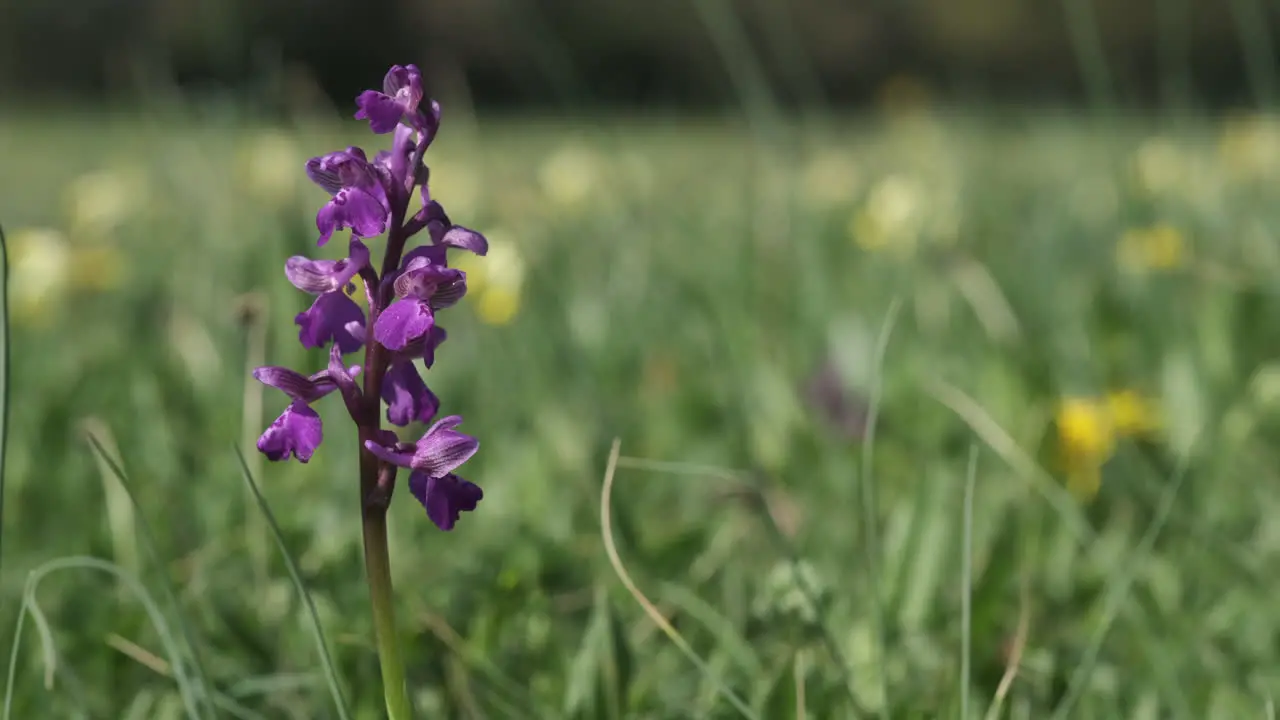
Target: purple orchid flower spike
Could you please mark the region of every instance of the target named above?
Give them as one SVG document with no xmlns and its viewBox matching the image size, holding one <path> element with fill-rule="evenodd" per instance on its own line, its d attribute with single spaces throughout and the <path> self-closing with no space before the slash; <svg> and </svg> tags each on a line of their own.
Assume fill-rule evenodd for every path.
<svg viewBox="0 0 1280 720">
<path fill-rule="evenodd" d="M 366 120 L 374 134 L 393 133 L 390 146 L 369 160 L 362 148 L 351 147 L 308 160 L 306 174 L 330 196 L 315 216 L 321 247 L 337 232 L 350 229 L 351 239 L 347 257 L 337 260 L 290 257 L 285 264 L 285 275 L 294 286 L 315 297 L 310 307 L 295 317 L 303 347 L 329 349 L 329 367 L 311 377 L 279 366 L 255 369 L 254 378 L 287 394 L 290 403 L 260 436 L 257 448 L 271 459 L 309 461 L 322 442 L 325 428 L 313 404 L 333 392 L 341 394 L 361 444 L 359 483 L 366 566 L 388 717 L 407 718 L 412 713 L 394 628 L 386 517 L 400 467 L 409 468 L 408 490 L 423 506 L 430 520 L 443 530 L 453 530 L 462 513 L 476 510 L 484 495 L 480 487 L 453 472 L 478 451 L 478 440 L 456 430 L 463 418 L 455 414 L 436 420 L 441 403 L 421 373 L 432 367 L 447 333 L 436 324 L 436 314 L 459 302 L 466 294 L 466 274 L 448 266 L 447 253 L 453 247 L 484 256 L 489 246 L 483 234 L 452 222 L 440 203 L 431 199 L 425 154 L 437 134 L 442 113 L 439 104 L 424 97 L 422 75 L 416 65 L 394 66 L 387 73 L 381 89 L 359 94 L 355 118 Z M 383 425 L 381 404 L 391 425 L 436 422 L 415 443 L 405 443 Z M 363 241 L 386 233 L 382 260 L 375 264 Z M 364 281 L 368 314 L 350 298 L 357 275 Z M 363 367 L 345 367 L 342 354 L 364 350 Z M 422 207 L 414 213 L 410 208 L 415 192 L 421 192 Z M 408 242 L 421 233 L 420 243 Z"/>
<path fill-rule="evenodd" d="M 332 198 L 317 214 L 316 222 L 320 235 L 317 244 L 323 246 L 335 231 L 349 228 L 358 237 L 371 237 L 379 235 L 387 230 L 391 211 L 384 188 L 373 166 L 368 162 L 364 151 L 357 147 L 350 147 L 345 150 L 310 159 L 305 166 L 310 179 L 328 192 Z"/>
<path fill-rule="evenodd" d="M 374 134 L 393 134 L 390 147 L 375 154 L 372 162 L 362 148 L 353 146 L 310 159 L 305 166 L 308 176 L 331 196 L 315 216 L 321 246 L 342 229 L 352 232 L 348 256 L 337 260 L 290 257 L 284 271 L 292 285 L 316 297 L 309 308 L 295 316 L 301 344 L 307 348 L 329 348 L 331 358 L 328 370 L 309 377 L 281 368 L 261 368 L 254 376 L 282 390 L 292 399 L 288 409 L 264 432 L 259 448 L 274 459 L 309 459 L 322 439 L 321 420 L 311 407 L 314 401 L 338 389 L 370 452 L 385 468 L 397 464 L 413 468 L 412 490 L 439 527 L 452 528 L 460 512 L 473 510 L 482 495 L 478 487 L 451 474 L 454 468 L 477 450 L 477 441 L 452 429 L 462 420 L 454 415 L 437 422 L 416 444 L 404 444 L 380 427 L 369 403 L 379 400 L 386 405 L 386 421 L 396 426 L 432 422 L 440 410 L 440 400 L 424 380 L 423 369 L 431 369 L 446 332 L 436 325 L 436 314 L 460 301 L 466 294 L 466 273 L 448 266 L 447 251 L 453 247 L 484 256 L 489 246 L 483 234 L 453 223 L 440 203 L 431 199 L 425 153 L 439 130 L 441 106 L 424 96 L 422 72 L 412 64 L 391 66 L 380 88 L 359 94 L 355 117 L 367 121 Z M 367 387 L 357 388 L 352 371 L 342 367 L 342 355 L 364 349 Z M 362 488 L 381 488 L 365 500 L 383 505 L 390 496 L 387 477 L 362 477 Z M 363 239 L 386 233 L 386 255 L 376 267 Z M 369 305 L 367 314 L 351 297 L 357 275 L 364 279 Z M 408 207 L 415 192 L 421 192 L 422 208 L 413 214 Z M 407 247 L 407 241 L 425 230 L 426 243 Z M 364 475 L 375 465 L 364 464 Z"/>
<path fill-rule="evenodd" d="M 406 66 L 394 65 L 384 77 L 383 91 L 366 90 L 355 99 L 359 108 L 354 117 L 368 120 L 372 131 L 377 134 L 384 134 L 393 131 L 402 121 L 422 132 L 432 125 L 438 125 L 439 105 L 431 101 L 433 120 L 418 109 L 424 95 L 421 74 L 416 65 L 411 64 Z"/>
</svg>

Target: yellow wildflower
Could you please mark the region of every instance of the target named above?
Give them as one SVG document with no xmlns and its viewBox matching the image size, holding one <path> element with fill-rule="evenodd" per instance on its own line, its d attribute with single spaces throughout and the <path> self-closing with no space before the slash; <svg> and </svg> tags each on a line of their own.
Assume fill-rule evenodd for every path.
<svg viewBox="0 0 1280 720">
<path fill-rule="evenodd" d="M 1262 115 L 1245 115 L 1228 120 L 1224 125 L 1218 148 L 1220 162 L 1228 174 L 1247 180 L 1273 177 L 1280 168 L 1280 121 Z"/>
<path fill-rule="evenodd" d="M 20 228 L 9 237 L 13 309 L 15 320 L 21 324 L 34 325 L 47 321 L 70 293 L 109 291 L 122 283 L 125 268 L 118 250 L 107 244 L 89 247 L 75 247 L 62 232 L 48 228 Z"/>
<path fill-rule="evenodd" d="M 13 232 L 9 238 L 9 260 L 11 264 L 11 295 L 15 320 L 21 324 L 32 325 L 48 319 L 47 309 L 61 298 L 67 286 L 72 262 L 72 254 L 69 242 L 60 231 L 44 228 L 23 228 Z"/>
<path fill-rule="evenodd" d="M 1137 437 L 1148 436 L 1161 428 L 1161 419 L 1154 403 L 1132 390 L 1122 390 L 1109 393 L 1106 397 L 1106 401 L 1113 425 L 1120 436 Z"/>
<path fill-rule="evenodd" d="M 70 183 L 65 190 L 65 201 L 70 220 L 70 234 L 76 238 L 99 237 L 113 230 L 145 206 L 147 191 L 145 174 L 135 167 L 111 170 L 101 170 L 83 174 Z"/>
<path fill-rule="evenodd" d="M 482 197 L 481 186 L 481 177 L 472 163 L 456 162 L 437 158 L 431 161 L 431 197 L 441 202 L 454 217 L 470 217 L 478 212 Z"/>
<path fill-rule="evenodd" d="M 566 145 L 554 153 L 544 161 L 539 171 L 539 181 L 544 194 L 554 203 L 566 207 L 576 206 L 586 199 L 596 187 L 599 180 L 596 159 L 588 149 L 578 145 Z"/>
<path fill-rule="evenodd" d="M 509 323 L 515 316 L 519 309 L 520 298 L 517 292 L 505 287 L 491 287 L 480 295 L 477 305 L 477 312 L 481 320 L 491 325 L 500 326 Z"/>
<path fill-rule="evenodd" d="M 1140 146 L 1134 157 L 1134 167 L 1137 181 L 1143 190 L 1152 195 L 1157 195 L 1174 191 L 1187 179 L 1189 172 L 1188 162 L 1182 150 L 1168 138 L 1156 137 L 1147 140 Z"/>
<path fill-rule="evenodd" d="M 1111 456 L 1115 446 L 1115 428 L 1107 407 L 1089 398 L 1076 397 L 1063 399 L 1057 417 L 1059 440 L 1065 456 L 1076 459 L 1102 461 Z"/>
<path fill-rule="evenodd" d="M 1101 469 L 1114 453 L 1119 437 L 1148 437 L 1160 429 L 1161 421 L 1156 404 L 1136 391 L 1126 389 L 1107 393 L 1103 398 L 1071 397 L 1062 400 L 1056 414 L 1057 438 L 1057 453 L 1060 469 L 1066 476 L 1066 484 L 1069 491 L 1078 498 L 1086 501 L 1095 497 L 1101 485 Z"/>
<path fill-rule="evenodd" d="M 1072 397 L 1062 400 L 1057 413 L 1058 455 L 1062 470 L 1066 473 L 1068 490 L 1082 500 L 1091 499 L 1100 488 L 1101 468 L 1114 452 L 1116 441 L 1116 429 L 1107 406 L 1090 398 Z"/>
<path fill-rule="evenodd" d="M 1067 474 L 1066 485 L 1068 491 L 1079 500 L 1087 502 L 1096 497 L 1101 488 L 1101 465 L 1088 465 L 1070 469 Z"/>
<path fill-rule="evenodd" d="M 872 190 L 863 208 L 851 219 L 848 230 L 856 244 L 866 250 L 873 251 L 891 248 L 907 255 L 914 250 L 922 224 L 924 193 L 919 183 L 905 176 L 893 175 L 879 182 Z"/>
<path fill-rule="evenodd" d="M 241 171 L 245 184 L 254 196 L 275 204 L 282 204 L 292 199 L 297 191 L 299 171 L 303 165 L 297 145 L 287 134 L 277 131 L 266 131 L 252 139 L 243 149 L 240 159 Z"/>
<path fill-rule="evenodd" d="M 509 240 L 504 230 L 498 229 L 486 234 L 489 244 L 488 253 L 484 258 L 460 254 L 454 266 L 467 273 L 468 295 L 475 299 L 476 313 L 483 322 L 493 325 L 504 325 L 510 322 L 519 311 L 525 268 L 524 262 L 514 242 Z"/>
<path fill-rule="evenodd" d="M 1117 262 L 1125 269 L 1133 272 L 1169 270 L 1175 269 L 1185 264 L 1188 252 L 1184 235 L 1176 228 L 1167 224 L 1158 224 L 1150 227 L 1130 229 L 1122 235 L 1117 246 Z"/>
</svg>

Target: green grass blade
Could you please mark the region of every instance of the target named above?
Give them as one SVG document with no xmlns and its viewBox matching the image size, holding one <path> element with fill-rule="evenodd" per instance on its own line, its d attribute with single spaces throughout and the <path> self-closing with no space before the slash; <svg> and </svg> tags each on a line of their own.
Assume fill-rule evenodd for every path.
<svg viewBox="0 0 1280 720">
<path fill-rule="evenodd" d="M 1269 19 L 1267 10 L 1259 0 L 1231 0 L 1227 3 L 1239 39 L 1247 77 L 1257 104 L 1264 109 L 1271 109 L 1275 102 L 1278 82 L 1275 61 L 1276 45 L 1269 29 L 1274 26 Z"/>
<path fill-rule="evenodd" d="M 1092 0 L 1062 0 L 1067 28 L 1073 52 L 1075 56 L 1089 96 L 1095 110 L 1100 111 L 1112 108 L 1115 103 L 1112 79 L 1106 56 L 1096 11 Z"/>
<path fill-rule="evenodd" d="M 698 655 L 684 638 L 641 591 L 631 578 L 620 558 L 612 535 L 612 519 L 610 503 L 620 449 L 620 440 L 614 440 L 604 478 L 600 504 L 601 532 L 606 552 L 611 566 L 624 586 L 654 623 L 700 672 L 706 681 L 744 717 L 750 720 L 759 720 L 758 716 L 745 701 L 727 685 L 705 660 Z"/>
<path fill-rule="evenodd" d="M 822 607 L 818 592 L 807 573 L 801 571 L 801 557 L 795 546 L 785 535 L 764 501 L 763 488 L 760 488 L 761 500 L 758 513 L 766 525 L 771 540 L 782 554 L 787 558 L 790 568 L 807 603 L 816 608 Z M 833 661 L 837 664 L 846 696 L 855 715 L 860 717 L 869 714 L 862 707 L 854 688 L 851 665 L 840 645 L 824 614 L 819 613 L 814 625 Z"/>
<path fill-rule="evenodd" d="M 877 504 L 873 473 L 875 437 L 882 399 L 884 364 L 889 342 L 902 304 L 901 299 L 895 298 L 889 306 L 874 348 L 873 363 L 873 380 L 870 391 L 867 419 L 862 438 L 863 450 L 859 487 L 863 532 L 864 557 L 872 598 L 872 620 L 876 637 L 878 658 L 883 661 L 886 651 L 886 625 L 882 594 L 879 589 L 881 554 L 877 526 Z M 885 672 L 876 674 L 880 678 L 881 716 L 886 716 L 891 705 Z"/>
<path fill-rule="evenodd" d="M 764 478 L 756 473 L 691 463 L 655 460 L 633 457 L 619 457 L 618 466 L 652 472 L 711 477 L 729 481 L 750 483 L 756 492 L 757 500 L 752 506 L 762 521 L 777 552 L 786 558 L 806 602 L 813 607 L 822 607 L 821 599 L 808 574 L 802 571 L 802 559 L 794 544 L 786 537 L 769 508 L 765 496 Z M 820 636 L 829 655 L 838 667 L 844 689 L 854 715 L 859 717 L 869 714 L 861 705 L 854 690 L 851 666 L 825 616 L 820 614 L 810 629 Z"/>
<path fill-rule="evenodd" d="M 1167 487 L 1156 513 L 1129 560 L 1111 580 L 1105 597 L 1103 616 L 1084 654 L 1084 658 L 1071 677 L 1066 693 L 1055 709 L 1052 718 L 1058 720 L 1070 716 L 1072 709 L 1083 695 L 1110 630 L 1120 613 L 1141 564 L 1151 551 L 1161 531 L 1171 515 L 1178 494 L 1188 474 L 1189 453 L 1183 456 L 1173 479 Z"/>
<path fill-rule="evenodd" d="M 113 563 L 89 556 L 73 556 L 49 561 L 37 567 L 28 575 L 15 629 L 8 670 L 3 708 L 0 720 L 9 720 L 10 716 L 21 636 L 28 613 L 36 626 L 44 653 L 46 669 L 45 673 L 46 685 L 50 685 L 56 672 L 56 649 L 48 620 L 36 602 L 35 595 L 43 579 L 53 573 L 64 570 L 94 570 L 111 575 L 139 599 L 166 652 L 188 717 L 195 719 L 202 718 L 192 681 L 181 668 L 181 650 L 160 609 L 151 595 L 137 578 Z"/>
<path fill-rule="evenodd" d="M 659 596 L 669 604 L 700 624 L 715 637 L 719 647 L 737 664 L 739 670 L 749 677 L 759 677 L 765 674 L 764 667 L 758 655 L 746 637 L 721 613 L 713 606 L 686 587 L 673 583 L 664 582 L 659 587 Z"/>
<path fill-rule="evenodd" d="M 325 639 L 316 607 L 302 580 L 295 561 L 289 551 L 274 515 L 259 489 L 257 484 L 239 447 L 234 447 L 235 452 L 244 476 L 265 518 L 296 589 L 306 606 L 310 623 L 310 628 L 322 661 L 326 681 L 340 720 L 351 720 L 337 672 Z"/>
<path fill-rule="evenodd" d="M 749 121 L 756 127 L 756 132 L 768 139 L 775 139 L 780 122 L 778 108 L 768 78 L 757 52 L 752 48 L 750 38 L 741 18 L 727 0 L 695 0 L 692 4 L 722 60 L 722 64 L 743 106 Z"/>
<path fill-rule="evenodd" d="M 0 336 L 4 345 L 0 351 L 0 384 L 0 461 L 0 541 L 2 541 L 4 524 L 5 469 L 6 462 L 10 412 L 9 394 L 11 365 L 10 360 L 11 352 L 9 306 L 10 268 L 7 241 L 2 224 L 0 227 L 0 261 L 3 265 L 0 275 L 4 284 L 0 291 Z M 3 567 L 3 544 L 0 542 L 0 566 Z"/>
<path fill-rule="evenodd" d="M 205 712 L 204 717 L 217 717 L 217 711 L 210 693 L 210 685 L 192 632 L 183 613 L 176 593 L 161 561 L 155 537 L 138 502 L 130 480 L 121 467 L 92 432 L 86 432 L 86 437 L 99 461 L 109 469 L 124 490 L 133 506 L 134 511 L 133 518 L 150 562 L 156 566 L 161 577 L 161 586 L 174 617 L 180 634 L 191 659 L 194 677 L 198 684 L 198 695 Z M 186 673 L 186 663 L 179 655 L 172 660 L 175 677 Z"/>
<path fill-rule="evenodd" d="M 963 507 L 963 530 L 961 572 L 962 578 L 961 638 L 962 642 L 960 699 L 962 720 L 966 720 L 969 716 L 970 707 L 972 632 L 972 575 L 973 531 L 973 506 L 976 489 L 976 479 L 979 450 L 978 445 L 971 445 L 965 484 Z"/>
</svg>

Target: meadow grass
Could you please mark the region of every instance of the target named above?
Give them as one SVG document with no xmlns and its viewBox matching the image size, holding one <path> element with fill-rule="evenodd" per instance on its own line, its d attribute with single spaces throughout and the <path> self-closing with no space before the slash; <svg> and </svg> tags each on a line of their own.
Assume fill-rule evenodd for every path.
<svg viewBox="0 0 1280 720">
<path fill-rule="evenodd" d="M 516 118 L 473 124 L 453 117 L 429 157 L 433 191 L 457 220 L 490 234 L 496 253 L 473 272 L 471 297 L 442 320 L 451 338 L 427 381 L 484 446 L 466 469 L 487 496 L 453 533 L 439 533 L 412 501 L 392 503 L 392 561 L 412 697 L 423 717 L 1264 717 L 1280 687 L 1280 487 L 1275 439 L 1280 411 L 1280 122 L 1262 117 L 1167 121 L 1046 114 L 978 117 L 930 114 L 781 124 L 764 137 L 737 123 L 684 120 L 550 122 Z M 263 463 L 251 443 L 285 398 L 246 382 L 247 364 L 321 368 L 322 354 L 300 349 L 291 320 L 309 301 L 282 279 L 284 258 L 311 251 L 319 189 L 306 185 L 301 160 L 360 139 L 357 123 L 268 126 L 228 114 L 0 119 L 0 215 L 9 239 L 14 368 L 0 589 L 7 649 L 22 607 L 31 608 L 17 652 L 10 718 L 339 717 L 304 600 L 241 473 L 240 448 L 307 589 L 353 718 L 380 717 L 381 692 L 360 560 L 355 438 L 333 397 L 320 404 L 328 439 L 310 465 Z M 1071 494 L 1054 452 L 1059 399 L 1125 389 L 1159 401 L 1159 429 L 1108 447 L 1097 493 Z M 851 430 L 815 409 L 805 388 L 827 362 L 873 420 Z"/>
</svg>

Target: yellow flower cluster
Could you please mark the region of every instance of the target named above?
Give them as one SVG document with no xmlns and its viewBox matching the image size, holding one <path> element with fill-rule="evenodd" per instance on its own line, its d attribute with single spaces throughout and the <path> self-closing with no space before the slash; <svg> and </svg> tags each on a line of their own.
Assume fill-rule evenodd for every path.
<svg viewBox="0 0 1280 720">
<path fill-rule="evenodd" d="M 122 169 L 92 171 L 78 177 L 65 187 L 66 231 L 48 226 L 15 228 L 8 237 L 14 321 L 21 326 L 37 326 L 50 322 L 66 298 L 77 293 L 98 293 L 116 288 L 124 282 L 125 267 L 120 253 L 112 241 L 114 232 L 144 209 L 147 196 L 147 179 L 138 168 L 127 167 Z"/>
<path fill-rule="evenodd" d="M 1233 117 L 1224 122 L 1218 148 L 1218 155 L 1221 166 L 1229 177 L 1247 181 L 1272 180 L 1280 173 L 1280 118 L 1252 114 Z"/>
<path fill-rule="evenodd" d="M 892 175 L 882 180 L 871 189 L 864 207 L 853 216 L 847 229 L 856 244 L 868 251 L 890 250 L 905 255 L 910 255 L 915 249 L 924 226 L 924 211 L 927 201 L 925 190 L 919 181 L 904 175 Z"/>
<path fill-rule="evenodd" d="M 247 189 L 252 197 L 261 199 L 274 206 L 283 206 L 293 201 L 297 195 L 300 174 L 299 169 L 303 167 L 304 159 L 295 141 L 283 131 L 272 130 L 263 132 L 246 140 L 240 149 L 239 161 L 239 186 Z"/>
<path fill-rule="evenodd" d="M 1066 476 L 1068 490 L 1081 500 L 1091 500 L 1098 492 L 1101 482 L 1101 468 L 1114 453 L 1118 439 L 1133 437 L 1148 437 L 1160 430 L 1161 422 L 1158 410 L 1153 402 L 1132 390 L 1122 390 L 1100 397 L 1067 397 L 1060 402 L 1056 415 L 1058 459 Z"/>
<path fill-rule="evenodd" d="M 457 259 L 456 266 L 467 273 L 468 295 L 476 299 L 473 307 L 481 320 L 490 325 L 500 326 L 509 323 L 519 311 L 525 268 L 524 261 L 513 241 L 509 240 L 503 230 L 499 229 L 486 233 L 490 248 L 484 258 L 461 254 Z"/>
<path fill-rule="evenodd" d="M 1186 239 L 1180 230 L 1168 224 L 1157 224 L 1149 227 L 1131 229 L 1122 234 L 1116 248 L 1117 261 L 1121 268 L 1129 272 L 1166 271 L 1183 267 L 1187 261 L 1188 251 Z"/>
</svg>

